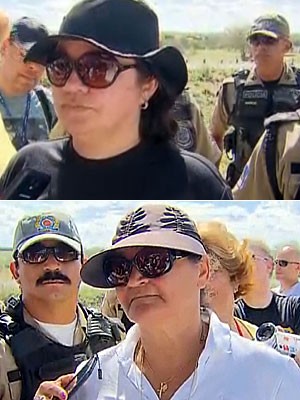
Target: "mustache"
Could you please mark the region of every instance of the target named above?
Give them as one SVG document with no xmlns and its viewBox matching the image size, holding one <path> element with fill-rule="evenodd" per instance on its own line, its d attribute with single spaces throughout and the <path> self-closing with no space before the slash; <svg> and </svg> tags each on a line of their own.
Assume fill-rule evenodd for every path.
<svg viewBox="0 0 300 400">
<path fill-rule="evenodd" d="M 71 284 L 71 283 L 70 279 L 59 271 L 47 271 L 44 275 L 37 280 L 36 285 L 37 286 L 41 285 L 45 282 L 53 281 L 57 281 L 58 280 L 66 282 L 67 284 Z"/>
</svg>

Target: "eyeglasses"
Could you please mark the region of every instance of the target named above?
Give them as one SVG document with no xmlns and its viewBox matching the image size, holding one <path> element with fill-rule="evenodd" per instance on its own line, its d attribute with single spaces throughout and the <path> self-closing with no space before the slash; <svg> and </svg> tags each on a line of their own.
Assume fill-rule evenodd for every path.
<svg viewBox="0 0 300 400">
<path fill-rule="evenodd" d="M 260 260 L 265 261 L 273 262 L 272 258 L 268 257 L 259 256 L 254 254 L 252 254 L 252 259 L 256 260 Z"/>
<path fill-rule="evenodd" d="M 47 247 L 39 243 L 38 243 L 29 247 L 22 252 L 17 255 L 25 262 L 31 264 L 41 264 L 45 262 L 49 257 L 51 253 L 54 256 L 56 260 L 63 263 L 77 260 L 79 257 L 79 252 L 67 245 L 62 243 L 54 247 Z"/>
<path fill-rule="evenodd" d="M 52 85 L 59 87 L 65 86 L 74 69 L 83 84 L 91 88 L 103 89 L 112 85 L 115 81 L 120 73 L 133 68 L 137 68 L 137 64 L 127 65 L 125 66 L 121 64 L 112 56 L 106 56 L 106 54 L 98 52 L 89 52 L 84 54 L 76 60 L 72 59 L 65 54 L 58 54 L 54 55 L 54 59 L 47 63 L 46 70 L 48 78 Z"/>
<path fill-rule="evenodd" d="M 296 262 L 279 259 L 277 259 L 273 262 L 275 262 L 275 265 L 277 265 L 281 267 L 287 267 L 289 263 L 290 264 L 296 264 L 300 265 L 300 262 Z"/>
<path fill-rule="evenodd" d="M 10 43 L 17 51 L 12 54 L 12 58 L 17 61 L 22 62 L 24 62 L 24 59 L 27 53 L 26 48 L 25 50 L 22 46 L 11 39 Z"/>
<path fill-rule="evenodd" d="M 278 43 L 279 41 L 279 39 L 274 38 L 262 35 L 257 35 L 250 37 L 249 40 L 250 45 L 255 46 L 261 45 L 272 46 Z"/>
<path fill-rule="evenodd" d="M 202 256 L 183 251 L 152 247 L 144 247 L 136 254 L 132 260 L 129 260 L 125 257 L 115 253 L 107 256 L 104 261 L 103 266 L 104 274 L 107 282 L 110 287 L 125 286 L 128 284 L 131 273 L 134 266 L 143 277 L 150 278 L 156 278 L 165 274 L 171 270 L 175 261 L 175 260 L 190 257 L 200 260 Z"/>
</svg>

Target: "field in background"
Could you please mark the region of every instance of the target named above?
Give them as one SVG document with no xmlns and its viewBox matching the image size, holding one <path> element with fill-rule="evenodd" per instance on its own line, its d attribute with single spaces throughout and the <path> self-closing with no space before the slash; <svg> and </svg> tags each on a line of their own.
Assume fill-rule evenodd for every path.
<svg viewBox="0 0 300 400">
<path fill-rule="evenodd" d="M 19 290 L 18 286 L 15 281 L 12 277 L 9 268 L 9 264 L 11 257 L 11 251 L 4 251 L 0 249 L 0 300 L 4 301 L 6 299 L 13 295 L 19 295 Z M 101 303 L 105 292 L 106 291 L 90 287 L 84 284 L 82 284 L 80 289 L 79 298 L 85 305 L 99 309 Z M 88 256 L 96 252 L 93 250 L 89 249 L 87 252 Z M 274 278 L 272 281 L 272 288 L 278 284 Z"/>
</svg>

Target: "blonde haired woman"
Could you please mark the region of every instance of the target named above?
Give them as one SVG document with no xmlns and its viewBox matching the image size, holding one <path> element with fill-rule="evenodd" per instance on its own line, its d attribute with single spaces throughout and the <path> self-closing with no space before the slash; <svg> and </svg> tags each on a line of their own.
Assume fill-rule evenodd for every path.
<svg viewBox="0 0 300 400">
<path fill-rule="evenodd" d="M 229 232 L 224 224 L 215 221 L 198 224 L 199 233 L 206 247 L 210 265 L 210 278 L 207 284 L 204 292 L 206 305 L 210 308 L 217 314 L 221 321 L 229 325 L 231 330 L 236 332 L 240 335 L 250 339 L 254 339 L 257 327 L 234 316 L 234 300 L 247 293 L 251 286 L 252 274 L 252 257 L 247 247 L 246 241 L 239 242 L 233 234 Z"/>
</svg>

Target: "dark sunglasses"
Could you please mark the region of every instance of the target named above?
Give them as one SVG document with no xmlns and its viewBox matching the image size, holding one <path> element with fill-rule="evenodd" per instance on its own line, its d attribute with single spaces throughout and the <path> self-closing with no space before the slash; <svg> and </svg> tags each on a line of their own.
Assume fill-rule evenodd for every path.
<svg viewBox="0 0 300 400">
<path fill-rule="evenodd" d="M 89 52 L 84 54 L 75 61 L 65 54 L 61 53 L 54 55 L 52 60 L 47 62 L 46 71 L 48 78 L 52 85 L 59 87 L 65 86 L 74 69 L 83 84 L 91 88 L 95 88 L 100 89 L 109 87 L 114 83 L 120 73 L 132 68 L 137 68 L 136 64 L 129 65 L 125 66 L 121 64 L 114 58 L 99 52 Z"/>
<path fill-rule="evenodd" d="M 39 243 L 38 243 L 29 247 L 22 252 L 16 256 L 20 258 L 25 262 L 31 264 L 41 264 L 45 262 L 49 257 L 51 253 L 54 256 L 56 260 L 63 263 L 77 260 L 79 257 L 79 252 L 69 246 L 65 244 L 59 244 L 53 247 L 47 247 Z"/>
<path fill-rule="evenodd" d="M 261 44 L 261 45 L 265 45 L 270 46 L 277 44 L 279 40 L 278 39 L 262 35 L 256 35 L 251 37 L 250 36 L 249 41 L 250 45 L 257 46 Z"/>
<path fill-rule="evenodd" d="M 171 270 L 175 261 L 175 260 L 190 257 L 197 260 L 201 260 L 201 255 L 199 255 L 183 251 L 156 247 L 144 247 L 136 254 L 132 260 L 129 260 L 125 257 L 116 253 L 113 253 L 106 256 L 103 265 L 104 274 L 109 287 L 125 286 L 128 284 L 131 273 L 134 266 L 143 277 L 150 278 L 156 278 L 165 274 Z"/>
<path fill-rule="evenodd" d="M 277 259 L 273 262 L 275 262 L 275 265 L 279 265 L 281 267 L 287 267 L 289 263 L 290 264 L 296 264 L 300 265 L 300 262 L 293 262 L 285 260 L 279 259 Z"/>
</svg>

